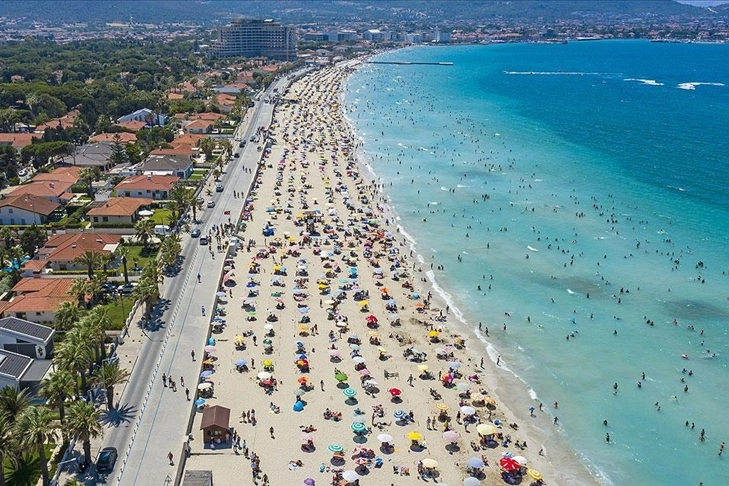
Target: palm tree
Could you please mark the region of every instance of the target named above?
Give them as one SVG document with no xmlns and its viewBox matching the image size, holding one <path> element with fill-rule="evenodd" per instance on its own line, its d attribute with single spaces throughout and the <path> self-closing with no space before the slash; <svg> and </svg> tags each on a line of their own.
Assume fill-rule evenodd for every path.
<svg viewBox="0 0 729 486">
<path fill-rule="evenodd" d="M 62 303 L 56 311 L 55 314 L 55 329 L 59 331 L 67 331 L 74 327 L 74 325 L 85 315 L 85 309 L 77 304 L 79 303 L 67 301 Z"/>
<path fill-rule="evenodd" d="M 129 249 L 125 247 L 117 247 L 116 254 L 122 263 L 123 269 L 124 280 L 125 284 L 129 283 L 127 264 L 127 258 L 129 251 Z"/>
<path fill-rule="evenodd" d="M 93 197 L 93 182 L 99 178 L 100 172 L 98 168 L 94 167 L 86 167 L 79 172 L 79 180 L 87 184 L 87 194 L 91 197 Z"/>
<path fill-rule="evenodd" d="M 94 338 L 98 344 L 99 355 L 102 360 L 106 359 L 106 350 L 105 346 L 106 336 L 106 331 L 111 328 L 112 322 L 108 307 L 102 306 L 97 306 L 92 309 L 82 321 L 84 326 L 88 326 L 90 322 L 94 325 L 89 327 L 90 335 Z"/>
<path fill-rule="evenodd" d="M 191 193 L 191 197 L 192 199 L 191 204 L 190 202 L 193 215 L 193 222 L 197 222 L 197 211 L 202 210 L 203 206 L 203 203 L 194 196 L 194 193 Z"/>
<path fill-rule="evenodd" d="M 215 149 L 216 145 L 215 141 L 211 138 L 206 137 L 198 141 L 198 146 L 205 155 L 207 161 L 212 157 L 212 153 Z"/>
<path fill-rule="evenodd" d="M 182 213 L 184 209 L 187 204 L 187 196 L 189 191 L 187 189 L 183 184 L 178 183 L 170 190 L 169 197 L 173 202 L 172 207 L 172 220 L 176 221 Z"/>
<path fill-rule="evenodd" d="M 114 386 L 127 382 L 130 375 L 128 371 L 119 367 L 118 362 L 113 364 L 103 364 L 94 374 L 92 379 L 94 383 L 106 389 L 107 406 L 107 410 L 111 410 L 113 408 L 114 396 Z"/>
<path fill-rule="evenodd" d="M 43 379 L 40 384 L 40 395 L 48 400 L 50 405 L 58 408 L 61 423 L 63 423 L 65 418 L 65 400 L 73 395 L 75 387 L 75 382 L 73 374 L 67 370 L 59 370 L 47 378 Z"/>
<path fill-rule="evenodd" d="M 30 404 L 30 397 L 27 389 L 19 390 L 16 387 L 9 386 L 0 389 L 0 415 L 4 416 L 9 420 L 11 424 L 15 422 L 17 418 Z"/>
<path fill-rule="evenodd" d="M 66 333 L 65 338 L 56 349 L 56 360 L 60 368 L 70 371 L 76 376 L 80 376 L 81 380 L 81 388 L 79 389 L 78 383 L 74 379 L 75 387 L 75 395 L 80 396 L 86 389 L 86 370 L 92 361 L 94 346 L 94 342 L 90 341 L 87 335 L 77 327 Z"/>
<path fill-rule="evenodd" d="M 89 286 L 89 280 L 84 278 L 75 278 L 72 283 L 68 290 L 68 292 L 76 297 L 80 306 L 86 307 L 86 295 L 88 294 Z"/>
<path fill-rule="evenodd" d="M 95 305 L 98 301 L 103 289 L 102 285 L 107 282 L 107 277 L 104 275 L 96 275 L 88 281 L 88 286 L 87 288 L 88 292 L 91 296 L 91 306 Z"/>
<path fill-rule="evenodd" d="M 136 236 L 140 242 L 141 241 L 144 248 L 147 249 L 149 241 L 154 235 L 154 221 L 150 219 L 144 219 L 138 221 L 135 225 Z"/>
<path fill-rule="evenodd" d="M 66 424 L 66 429 L 69 435 L 77 437 L 82 443 L 84 454 L 84 462 L 88 464 L 91 458 L 91 440 L 102 437 L 104 432 L 104 428 L 100 421 L 100 411 L 91 403 L 80 401 L 76 401 L 69 407 L 68 416 L 68 420 Z"/>
<path fill-rule="evenodd" d="M 94 276 L 94 270 L 102 266 L 104 259 L 104 254 L 100 252 L 93 250 L 89 250 L 80 255 L 73 260 L 77 264 L 86 266 L 88 274 L 89 279 L 92 279 Z"/>
<path fill-rule="evenodd" d="M 12 431 L 12 424 L 8 417 L 0 414 L 0 486 L 6 486 L 6 481 L 4 471 L 4 462 L 6 458 L 14 465 L 18 463 L 19 449 Z"/>
<path fill-rule="evenodd" d="M 149 279 L 140 279 L 137 286 L 134 289 L 132 295 L 138 300 L 142 302 L 145 306 L 144 316 L 147 321 L 151 320 L 152 312 L 160 297 L 159 287 L 157 283 Z"/>
<path fill-rule="evenodd" d="M 41 468 L 41 474 L 44 486 L 50 485 L 49 473 L 46 455 L 44 445 L 57 439 L 57 433 L 56 428 L 53 424 L 53 415 L 47 407 L 41 406 L 30 406 L 18 417 L 14 427 L 15 433 L 21 437 L 20 442 L 25 447 L 36 449 L 39 457 Z"/>
</svg>

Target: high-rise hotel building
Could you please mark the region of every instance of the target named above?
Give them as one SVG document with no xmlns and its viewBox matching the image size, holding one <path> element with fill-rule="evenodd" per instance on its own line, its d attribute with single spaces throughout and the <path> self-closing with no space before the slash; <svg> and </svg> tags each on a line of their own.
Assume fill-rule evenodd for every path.
<svg viewBox="0 0 729 486">
<path fill-rule="evenodd" d="M 284 26 L 271 20 L 238 19 L 232 21 L 229 25 L 218 28 L 218 38 L 210 45 L 209 56 L 215 58 L 233 56 L 256 57 L 265 57 L 282 60 L 291 61 L 296 60 L 296 40 L 294 28 L 289 26 Z"/>
</svg>

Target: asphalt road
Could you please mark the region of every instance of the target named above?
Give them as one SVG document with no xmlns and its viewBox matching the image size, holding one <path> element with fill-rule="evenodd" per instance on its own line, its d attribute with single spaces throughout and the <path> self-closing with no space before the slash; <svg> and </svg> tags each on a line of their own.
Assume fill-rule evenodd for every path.
<svg viewBox="0 0 729 486">
<path fill-rule="evenodd" d="M 193 349 L 200 358 L 208 333 L 210 315 L 223 266 L 225 253 L 215 253 L 215 258 L 210 257 L 209 246 L 201 246 L 198 239 L 183 235 L 182 269 L 175 277 L 165 278 L 164 297 L 166 302 L 155 322 L 149 325 L 129 382 L 124 391 L 116 411 L 109 418 L 113 425 L 106 430 L 103 447 L 115 446 L 119 452 L 119 458 L 113 472 L 98 481 L 113 484 L 133 485 L 137 484 L 152 485 L 173 484 L 193 403 L 186 400 L 185 387 L 181 386 L 180 377 L 184 376 L 193 398 L 200 368 L 199 359 L 193 362 L 190 353 Z M 193 226 L 201 229 L 204 235 L 214 225 L 226 223 L 229 217 L 235 220 L 243 208 L 244 198 L 233 198 L 233 190 L 247 193 L 252 181 L 253 172 L 243 172 L 242 167 L 254 168 L 260 156 L 255 143 L 247 142 L 244 148 L 233 147 L 241 156 L 232 159 L 221 178 L 225 190 L 203 198 L 215 200 L 216 206 L 198 212 L 199 223 Z M 283 90 L 289 81 L 283 78 L 274 84 L 260 98 L 246 123 L 240 125 L 235 134 L 248 140 L 258 127 L 270 125 L 274 105 L 261 101 L 273 92 L 273 88 Z M 162 385 L 161 373 L 172 376 L 177 383 L 177 393 Z M 170 465 L 167 459 L 168 452 L 173 452 L 175 465 Z M 201 313 L 202 305 L 207 311 L 205 317 Z M 250 228 L 246 234 L 256 234 Z M 199 273 L 202 282 L 196 281 Z M 136 329 L 130 332 L 142 332 Z"/>
</svg>

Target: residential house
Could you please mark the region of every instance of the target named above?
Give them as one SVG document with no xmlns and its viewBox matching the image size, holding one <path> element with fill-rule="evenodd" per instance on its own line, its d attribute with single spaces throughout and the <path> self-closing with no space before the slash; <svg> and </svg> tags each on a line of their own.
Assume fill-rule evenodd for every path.
<svg viewBox="0 0 729 486">
<path fill-rule="evenodd" d="M 138 121 L 145 122 L 146 125 L 153 126 L 157 125 L 164 126 L 169 118 L 164 115 L 158 114 L 147 108 L 144 108 L 123 116 L 117 119 L 117 123 L 121 123 L 129 121 Z"/>
<path fill-rule="evenodd" d="M 37 394 L 41 380 L 45 377 L 52 365 L 52 360 L 35 360 L 26 356 L 8 351 L 0 350 L 0 390 L 8 386 L 18 390 L 28 389 L 32 396 Z"/>
<path fill-rule="evenodd" d="M 179 177 L 171 175 L 155 175 L 149 174 L 145 175 L 131 176 L 126 178 L 115 187 L 118 196 L 144 198 L 150 198 L 156 200 L 165 200 L 169 199 L 169 192 L 180 179 Z"/>
<path fill-rule="evenodd" d="M 26 146 L 31 144 L 33 139 L 36 138 L 40 139 L 43 135 L 31 133 L 12 133 L 0 133 L 0 145 L 11 145 L 18 150 L 20 150 Z"/>
<path fill-rule="evenodd" d="M 193 163 L 190 156 L 162 155 L 150 155 L 147 159 L 137 166 L 137 171 L 143 174 L 160 175 L 172 175 L 182 179 L 187 179 L 192 174 L 193 168 Z"/>
<path fill-rule="evenodd" d="M 110 198 L 110 199 L 92 204 L 92 207 L 86 214 L 94 226 L 101 224 L 127 225 L 132 226 L 139 218 L 139 210 L 144 207 L 148 207 L 153 203 L 152 199 L 144 198 L 120 197 Z"/>
<path fill-rule="evenodd" d="M 191 160 L 198 154 L 199 148 L 186 144 L 176 144 L 169 148 L 156 149 L 150 152 L 150 156 L 176 156 L 182 158 L 187 158 Z"/>
<path fill-rule="evenodd" d="M 54 348 L 54 338 L 55 332 L 52 328 L 26 320 L 13 317 L 0 318 L 0 348 L 5 350 L 32 358 L 41 360 L 50 359 L 53 354 Z"/>
<path fill-rule="evenodd" d="M 0 199 L 0 225 L 21 225 L 44 224 L 50 221 L 58 219 L 62 216 L 62 208 L 58 203 L 50 201 L 44 198 L 30 194 L 22 194 L 18 195 L 13 195 Z"/>
<path fill-rule="evenodd" d="M 124 121 L 115 125 L 135 132 L 136 132 L 146 127 L 147 123 L 146 121 L 128 120 L 129 121 Z"/>
<path fill-rule="evenodd" d="M 103 143 L 114 144 L 118 136 L 118 138 L 120 143 L 125 144 L 134 143 L 138 140 L 134 133 L 122 132 L 116 133 L 102 133 L 95 135 L 89 139 L 89 142 L 94 143 Z"/>
<path fill-rule="evenodd" d="M 96 167 L 103 172 L 110 170 L 114 165 L 110 159 L 112 152 L 112 143 L 107 143 L 94 143 L 86 144 L 76 148 L 74 154 L 70 157 L 65 157 L 62 161 L 63 164 L 83 167 Z"/>
<path fill-rule="evenodd" d="M 73 110 L 61 117 L 52 119 L 45 123 L 36 126 L 35 131 L 41 134 L 48 128 L 57 129 L 67 129 L 75 127 L 75 122 L 80 113 L 78 110 Z"/>
<path fill-rule="evenodd" d="M 198 119 L 187 124 L 183 127 L 185 133 L 202 134 L 211 133 L 214 126 L 213 122 L 206 120 L 202 120 Z"/>
<path fill-rule="evenodd" d="M 34 182 L 43 181 L 58 182 L 76 184 L 79 180 L 79 176 L 82 169 L 81 167 L 59 167 L 47 173 L 36 173 L 32 180 Z"/>
<path fill-rule="evenodd" d="M 58 204 L 64 204 L 73 198 L 74 194 L 71 192 L 71 188 L 75 182 L 69 182 L 49 180 L 32 180 L 30 183 L 19 186 L 10 193 L 11 196 L 29 195 L 39 197 Z"/>
<path fill-rule="evenodd" d="M 87 251 L 94 251 L 104 254 L 111 254 L 118 248 L 121 236 L 116 234 L 96 233 L 66 233 L 52 236 L 37 253 L 35 259 L 47 261 L 46 267 L 50 268 L 54 271 L 77 270 L 86 270 L 86 266 L 73 261 Z"/>
</svg>

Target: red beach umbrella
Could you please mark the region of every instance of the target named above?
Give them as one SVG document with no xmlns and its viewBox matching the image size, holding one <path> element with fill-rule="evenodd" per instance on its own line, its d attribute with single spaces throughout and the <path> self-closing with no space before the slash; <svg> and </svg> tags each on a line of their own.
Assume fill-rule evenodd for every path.
<svg viewBox="0 0 729 486">
<path fill-rule="evenodd" d="M 394 397 L 400 396 L 402 392 L 399 388 L 395 388 L 393 387 L 388 390 L 389 393 Z"/>
<path fill-rule="evenodd" d="M 510 457 L 502 457 L 499 461 L 500 466 L 507 471 L 516 471 L 520 469 L 521 465 L 517 461 Z"/>
</svg>

